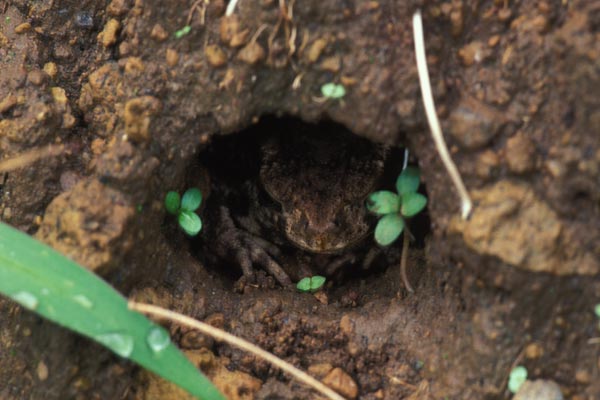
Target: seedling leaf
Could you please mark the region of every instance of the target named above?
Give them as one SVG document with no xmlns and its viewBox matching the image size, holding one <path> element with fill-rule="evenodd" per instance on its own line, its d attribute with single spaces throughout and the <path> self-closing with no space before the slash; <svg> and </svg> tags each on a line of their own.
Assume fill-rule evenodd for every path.
<svg viewBox="0 0 600 400">
<path fill-rule="evenodd" d="M 400 207 L 400 197 L 396 194 L 390 191 L 378 191 L 369 195 L 367 199 L 367 208 L 369 211 L 378 215 L 383 215 L 391 213 L 395 213 L 399 211 Z"/>
<path fill-rule="evenodd" d="M 598 304 L 596 304 L 594 308 L 595 315 L 599 318 L 600 318 L 600 303 Z"/>
<path fill-rule="evenodd" d="M 345 86 L 331 82 L 324 84 L 321 88 L 321 92 L 324 97 L 331 99 L 339 99 L 344 97 L 346 93 Z"/>
<path fill-rule="evenodd" d="M 427 203 L 427 198 L 419 193 L 411 192 L 413 193 L 407 193 L 403 195 L 402 200 L 401 212 L 403 216 L 407 217 L 411 217 L 417 214 L 424 209 Z"/>
<path fill-rule="evenodd" d="M 191 32 L 191 26 L 187 25 L 178 30 L 174 33 L 175 38 L 179 39 L 185 36 Z"/>
<path fill-rule="evenodd" d="M 196 211 L 200 205 L 202 200 L 202 196 L 201 191 L 197 188 L 189 188 L 184 194 L 181 201 L 181 209 L 189 211 Z"/>
<path fill-rule="evenodd" d="M 400 215 L 396 213 L 392 213 L 384 216 L 380 219 L 376 227 L 375 232 L 375 238 L 376 242 L 382 246 L 387 246 L 394 242 L 398 238 L 402 232 L 405 225 L 404 221 Z"/>
<path fill-rule="evenodd" d="M 528 374 L 527 369 L 523 366 L 517 366 L 511 370 L 508 383 L 508 387 L 509 391 L 513 393 L 513 394 L 517 392 L 522 385 L 527 379 Z"/>
<path fill-rule="evenodd" d="M 408 193 L 412 193 L 416 192 L 419 186 L 420 176 L 420 172 L 419 168 L 415 167 L 409 166 L 401 172 L 397 179 L 396 184 L 396 189 L 398 193 L 402 196 Z"/>
<path fill-rule="evenodd" d="M 202 227 L 202 223 L 201 220 L 197 214 L 191 211 L 185 210 L 181 210 L 178 216 L 178 221 L 181 228 L 190 236 L 196 236 L 200 231 Z"/>
<path fill-rule="evenodd" d="M 177 215 L 178 212 L 180 207 L 181 201 L 180 194 L 174 191 L 169 191 L 165 197 L 165 207 L 166 209 L 170 214 Z"/>
<path fill-rule="evenodd" d="M 316 276 L 302 278 L 296 285 L 297 289 L 302 292 L 313 292 L 317 291 L 325 284 L 326 278 L 322 276 L 314 275 Z"/>
<path fill-rule="evenodd" d="M 171 342 L 160 336 L 160 344 L 153 332 L 160 328 L 142 315 L 128 309 L 127 300 L 100 278 L 54 250 L 7 225 L 0 223 L 0 293 L 10 297 L 36 313 L 56 323 L 101 343 L 119 355 L 129 358 L 140 365 L 175 383 L 201 399 L 225 400 L 210 382 Z"/>
<path fill-rule="evenodd" d="M 303 278 L 298 282 L 296 286 L 298 290 L 302 292 L 306 292 L 310 291 L 311 285 L 311 279 L 310 277 L 306 277 L 304 278 Z"/>
<path fill-rule="evenodd" d="M 311 291 L 316 291 L 320 289 L 324 284 L 326 280 L 326 278 L 325 277 L 316 275 L 311 278 L 310 287 L 311 287 Z"/>
</svg>

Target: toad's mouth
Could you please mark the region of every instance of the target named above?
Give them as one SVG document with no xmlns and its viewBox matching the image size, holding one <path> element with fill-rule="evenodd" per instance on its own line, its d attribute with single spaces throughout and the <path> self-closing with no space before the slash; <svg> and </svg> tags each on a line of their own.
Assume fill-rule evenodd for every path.
<svg viewBox="0 0 600 400">
<path fill-rule="evenodd" d="M 354 247 L 365 239 L 369 232 L 369 227 L 368 222 L 357 216 L 345 229 L 332 223 L 328 229 L 316 232 L 308 227 L 305 221 L 295 221 L 290 219 L 286 220 L 285 227 L 285 234 L 289 242 L 296 247 L 302 250 L 318 254 L 338 254 Z"/>
</svg>

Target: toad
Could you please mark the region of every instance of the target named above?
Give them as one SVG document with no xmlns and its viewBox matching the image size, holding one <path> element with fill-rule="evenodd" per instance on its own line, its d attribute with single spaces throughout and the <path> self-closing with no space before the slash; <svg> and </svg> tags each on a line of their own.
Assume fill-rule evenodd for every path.
<svg viewBox="0 0 600 400">
<path fill-rule="evenodd" d="M 385 148 L 345 132 L 312 130 L 308 132 L 283 132 L 261 139 L 258 154 L 259 166 L 256 176 L 244 181 L 238 189 L 246 195 L 247 202 L 238 200 L 238 208 L 229 206 L 232 202 L 221 196 L 212 236 L 211 251 L 240 265 L 246 281 L 253 281 L 255 265 L 263 268 L 285 287 L 291 283 L 290 275 L 297 278 L 318 273 L 329 275 L 355 258 L 351 251 L 359 246 L 373 229 L 373 219 L 367 213 L 364 203 L 368 194 L 374 190 L 382 175 L 387 152 Z M 310 255 L 308 263 L 300 262 L 299 254 Z M 225 190 L 221 182 L 213 182 L 214 190 Z M 296 249 L 294 261 L 287 257 L 290 248 Z M 230 194 L 236 190 L 228 188 Z"/>
</svg>

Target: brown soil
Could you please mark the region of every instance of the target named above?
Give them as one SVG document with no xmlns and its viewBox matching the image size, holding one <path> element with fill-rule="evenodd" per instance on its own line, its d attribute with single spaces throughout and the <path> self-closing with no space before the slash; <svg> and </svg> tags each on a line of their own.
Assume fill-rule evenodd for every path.
<svg viewBox="0 0 600 400">
<path fill-rule="evenodd" d="M 175 309 L 238 334 L 336 386 L 344 395 L 366 399 L 509 399 L 506 383 L 510 369 L 518 363 L 526 366 L 531 377 L 556 381 L 567 399 L 600 399 L 600 358 L 600 325 L 592 310 L 600 298 L 600 7 L 591 0 L 501 1 L 260 1 L 240 0 L 233 17 L 224 17 L 225 1 L 91 0 L 6 0 L 0 3 L 0 158 L 5 159 L 52 144 L 64 146 L 62 153 L 0 176 L 0 218 L 46 242 L 106 278 L 126 295 Z M 425 247 L 412 249 L 409 273 L 417 292 L 409 295 L 402 288 L 397 267 L 332 283 L 320 298 L 279 288 L 232 290 L 237 274 L 202 265 L 194 247 L 166 216 L 161 201 L 167 190 L 206 185 L 210 173 L 198 166 L 198 155 L 216 136 L 242 131 L 266 115 L 288 115 L 311 123 L 327 118 L 372 141 L 409 147 L 421 166 L 429 200 Z M 92 343 L 40 319 L 1 298 L 0 311 L 0 399 L 181 399 L 182 393 Z M 255 358 L 173 325 L 173 337 L 231 398 L 313 398 L 317 395 Z M 434 94 L 452 155 L 476 204 L 470 220 L 460 221 L 458 200 L 430 139 L 422 110 L 413 51 L 411 14 L 422 7 Z M 343 83 L 348 94 L 340 101 L 322 99 L 319 87 L 328 82 Z M 192 32 L 178 39 L 173 34 L 189 22 Z"/>
</svg>

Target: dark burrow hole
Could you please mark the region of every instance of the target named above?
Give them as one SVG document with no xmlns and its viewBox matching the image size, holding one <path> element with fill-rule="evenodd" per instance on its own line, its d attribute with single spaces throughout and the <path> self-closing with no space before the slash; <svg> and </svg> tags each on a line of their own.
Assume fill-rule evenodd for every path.
<svg viewBox="0 0 600 400">
<path fill-rule="evenodd" d="M 251 262 L 255 271 L 264 279 L 274 274 L 262 273 L 273 260 L 295 282 L 304 276 L 320 274 L 330 276 L 336 283 L 380 273 L 388 266 L 399 264 L 402 244 L 401 238 L 388 248 L 381 248 L 374 242 L 373 233 L 378 218 L 366 212 L 365 197 L 375 190 L 394 190 L 396 177 L 402 169 L 405 152 L 401 147 L 386 148 L 359 137 L 341 125 L 325 120 L 317 124 L 306 123 L 296 118 L 267 116 L 248 128 L 230 135 L 214 137 L 200 154 L 199 161 L 210 177 L 210 189 L 200 213 L 204 224 L 202 234 L 190 240 L 195 254 L 203 264 L 230 283 L 242 277 L 242 264 Z M 424 249 L 426 235 L 430 232 L 430 221 L 426 210 L 409 221 L 413 239 L 410 249 Z M 417 164 L 412 157 L 409 164 Z M 418 190 L 425 194 L 425 187 Z"/>
</svg>

